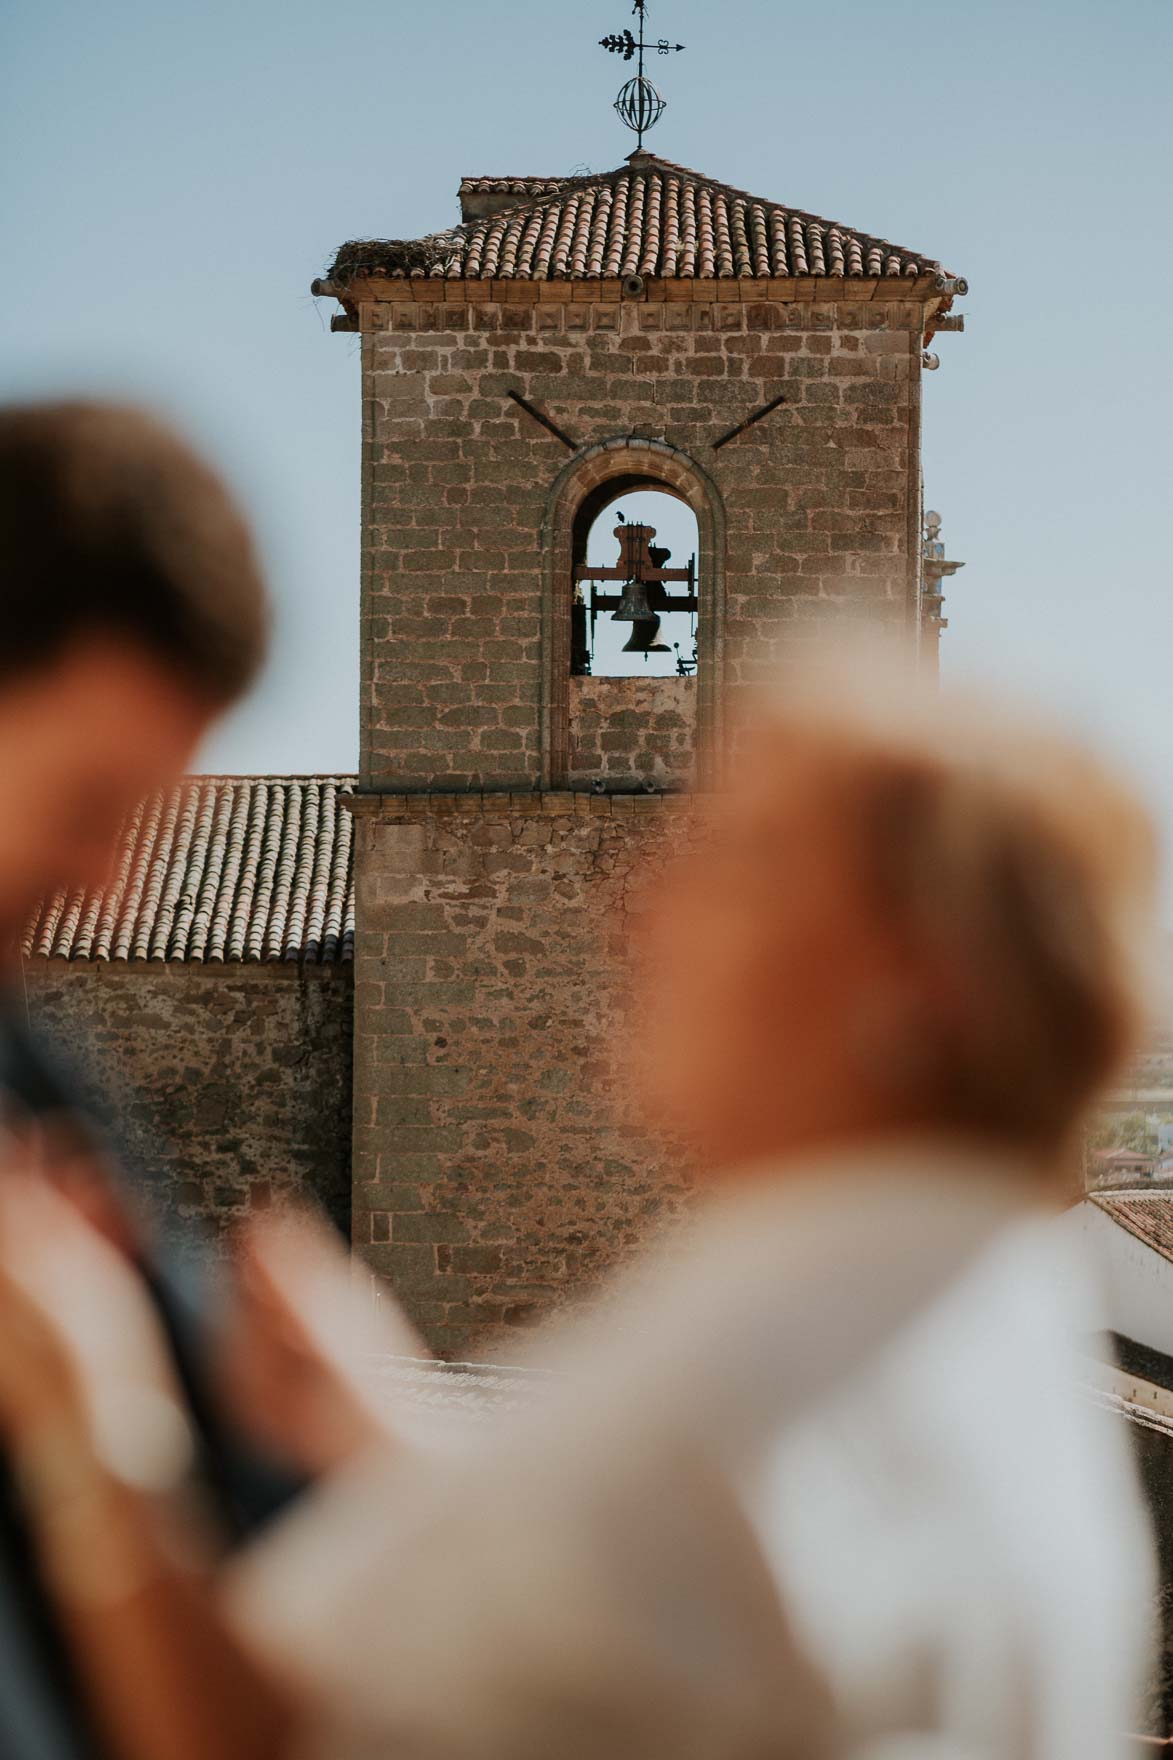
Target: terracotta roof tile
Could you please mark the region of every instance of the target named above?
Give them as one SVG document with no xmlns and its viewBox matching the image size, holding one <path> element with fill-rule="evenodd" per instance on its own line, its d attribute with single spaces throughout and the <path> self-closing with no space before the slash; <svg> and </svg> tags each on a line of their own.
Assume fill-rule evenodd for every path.
<svg viewBox="0 0 1173 1760">
<path fill-rule="evenodd" d="M 352 780 L 339 777 L 205 777 L 192 777 L 172 794 L 142 803 L 125 826 L 109 886 L 94 894 L 57 895 L 43 902 L 21 941 L 25 956 L 81 960 L 250 962 L 296 960 L 329 965 L 352 959 L 354 912 L 351 815 L 338 802 Z"/>
<path fill-rule="evenodd" d="M 1121 1226 L 1166 1259 L 1173 1260 L 1173 1190 L 1167 1189 L 1141 1190 L 1090 1193 L 1090 1200 Z"/>
<path fill-rule="evenodd" d="M 941 273 L 939 263 L 923 254 L 733 188 L 645 152 L 608 173 L 562 179 L 466 177 L 460 187 L 464 224 L 419 240 L 356 241 L 342 246 L 329 273 L 338 286 L 367 274 L 447 279 L 597 279 L 631 275 L 676 278 L 831 276 L 866 278 Z"/>
<path fill-rule="evenodd" d="M 519 195 L 528 198 L 556 191 L 575 179 L 569 176 L 548 177 L 520 176 L 516 177 L 498 176 L 462 177 L 459 194 Z"/>
</svg>

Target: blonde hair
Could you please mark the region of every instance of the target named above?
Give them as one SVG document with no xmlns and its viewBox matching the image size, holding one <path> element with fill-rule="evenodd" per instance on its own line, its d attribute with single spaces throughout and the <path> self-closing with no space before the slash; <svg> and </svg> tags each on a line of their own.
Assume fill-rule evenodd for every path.
<svg viewBox="0 0 1173 1760">
<path fill-rule="evenodd" d="M 1069 1151 L 1092 1103 L 1135 1048 L 1148 1013 L 1149 976 L 1155 957 L 1156 846 L 1151 820 L 1127 783 L 1081 743 L 1002 702 L 930 691 L 873 664 L 867 670 L 821 667 L 769 704 L 745 753 L 778 765 L 797 748 L 818 754 L 857 869 L 862 901 L 886 939 L 918 974 L 924 1016 L 917 1024 L 919 1101 L 938 1124 L 1047 1153 Z"/>
</svg>

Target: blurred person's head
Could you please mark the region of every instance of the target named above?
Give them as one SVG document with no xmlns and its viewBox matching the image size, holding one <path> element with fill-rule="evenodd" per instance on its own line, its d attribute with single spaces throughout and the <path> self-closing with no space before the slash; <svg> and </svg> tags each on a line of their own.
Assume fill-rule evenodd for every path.
<svg viewBox="0 0 1173 1760">
<path fill-rule="evenodd" d="M 1156 860 L 1150 822 L 1125 785 L 1087 751 L 992 702 L 984 705 L 820 673 L 818 686 L 765 705 L 741 742 L 733 780 L 699 852 L 681 862 L 656 894 L 643 1029 L 654 1110 L 694 1136 L 714 1173 L 879 1136 L 940 1135 L 998 1146 L 1048 1168 L 1062 1164 L 1091 1103 L 1132 1049 L 1142 1020 L 1140 968 L 1149 946 Z"/>
<path fill-rule="evenodd" d="M 243 692 L 260 664 L 265 642 L 265 596 L 248 527 L 216 473 L 168 428 L 134 408 L 80 402 L 0 409 L 0 926 L 9 935 L 45 890 L 101 884 L 120 824 L 139 799 L 182 775 L 210 721 Z"/>
</svg>

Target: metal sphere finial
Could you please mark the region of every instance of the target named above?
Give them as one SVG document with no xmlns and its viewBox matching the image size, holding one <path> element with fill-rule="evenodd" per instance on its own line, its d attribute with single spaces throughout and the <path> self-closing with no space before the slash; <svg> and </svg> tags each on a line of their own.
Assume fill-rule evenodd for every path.
<svg viewBox="0 0 1173 1760">
<path fill-rule="evenodd" d="M 638 57 L 636 75 L 623 86 L 613 106 L 625 125 L 637 134 L 637 143 L 641 148 L 643 135 L 657 122 L 665 107 L 665 100 L 643 71 L 645 50 L 653 48 L 661 55 L 679 52 L 686 46 L 659 39 L 654 44 L 646 42 L 644 32 L 648 0 L 635 0 L 632 10 L 639 21 L 639 34 L 637 38 L 629 29 L 600 38 L 600 45 L 610 52 L 620 54 L 626 62 Z"/>
<path fill-rule="evenodd" d="M 613 106 L 624 124 L 640 137 L 655 124 L 664 110 L 666 102 L 655 86 L 643 75 L 630 79 L 622 88 Z"/>
</svg>

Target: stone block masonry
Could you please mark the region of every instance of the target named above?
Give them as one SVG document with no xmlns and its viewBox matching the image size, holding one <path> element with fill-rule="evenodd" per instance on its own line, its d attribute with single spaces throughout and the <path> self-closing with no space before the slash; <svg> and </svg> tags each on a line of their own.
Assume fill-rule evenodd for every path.
<svg viewBox="0 0 1173 1760">
<path fill-rule="evenodd" d="M 630 988 L 638 979 L 643 920 L 655 908 L 656 874 L 698 817 L 681 801 L 546 794 L 395 797 L 357 802 L 360 857 L 356 969 L 354 1238 L 357 1249 L 389 1282 L 434 1347 L 450 1357 L 488 1350 L 497 1329 L 534 1320 L 593 1283 L 628 1249 L 685 1201 L 690 1174 L 684 1148 L 651 1140 L 631 1104 L 638 1079 L 623 1022 Z"/>
<path fill-rule="evenodd" d="M 71 1057 L 95 1099 L 112 1120 L 115 1140 L 142 1176 L 156 1214 L 179 1239 L 190 1238 L 194 1220 L 216 1237 L 229 1225 L 286 1198 L 316 1200 L 342 1229 L 349 1223 L 352 1002 L 351 968 L 276 962 L 236 964 L 181 962 L 96 962 L 34 959 L 25 963 L 31 1019 Z"/>
<path fill-rule="evenodd" d="M 695 813 L 698 798 L 642 792 L 712 784 L 711 758 L 740 692 L 774 677 L 828 621 L 863 620 L 912 637 L 917 615 L 920 534 L 919 447 L 921 351 L 936 278 L 919 273 L 850 282 L 844 276 L 647 280 L 628 298 L 619 281 L 375 277 L 347 283 L 363 345 L 362 704 L 355 973 L 354 1243 L 391 1282 L 432 1344 L 450 1357 L 491 1349 L 494 1332 L 557 1308 L 686 1201 L 687 1156 L 650 1140 L 629 1103 L 637 1081 L 623 1024 L 656 866 Z M 572 579 L 591 523 L 616 495 L 658 486 L 687 500 L 698 520 L 699 672 L 689 680 L 570 677 Z"/>
<path fill-rule="evenodd" d="M 397 789 L 526 787 L 542 776 L 544 523 L 552 485 L 569 458 L 565 447 L 508 396 L 517 391 L 556 422 L 581 449 L 629 437 L 657 440 L 695 461 L 709 475 L 725 511 L 721 620 L 721 682 L 732 690 L 770 675 L 780 648 L 829 618 L 864 617 L 912 627 L 917 580 L 919 401 L 924 306 L 909 282 L 877 283 L 873 297 L 779 297 L 780 283 L 660 283 L 658 296 L 625 301 L 615 290 L 564 283 L 434 284 L 379 282 L 379 297 L 362 300 L 364 416 L 363 783 Z M 781 395 L 784 403 L 720 447 L 714 444 L 757 409 Z M 570 592 L 570 556 L 558 561 L 558 592 Z"/>
<path fill-rule="evenodd" d="M 634 790 L 649 782 L 657 788 L 689 786 L 694 780 L 697 692 L 694 678 L 598 678 L 578 676 L 570 681 L 569 723 L 570 785 L 590 786 L 599 781 L 609 788 Z"/>
</svg>

